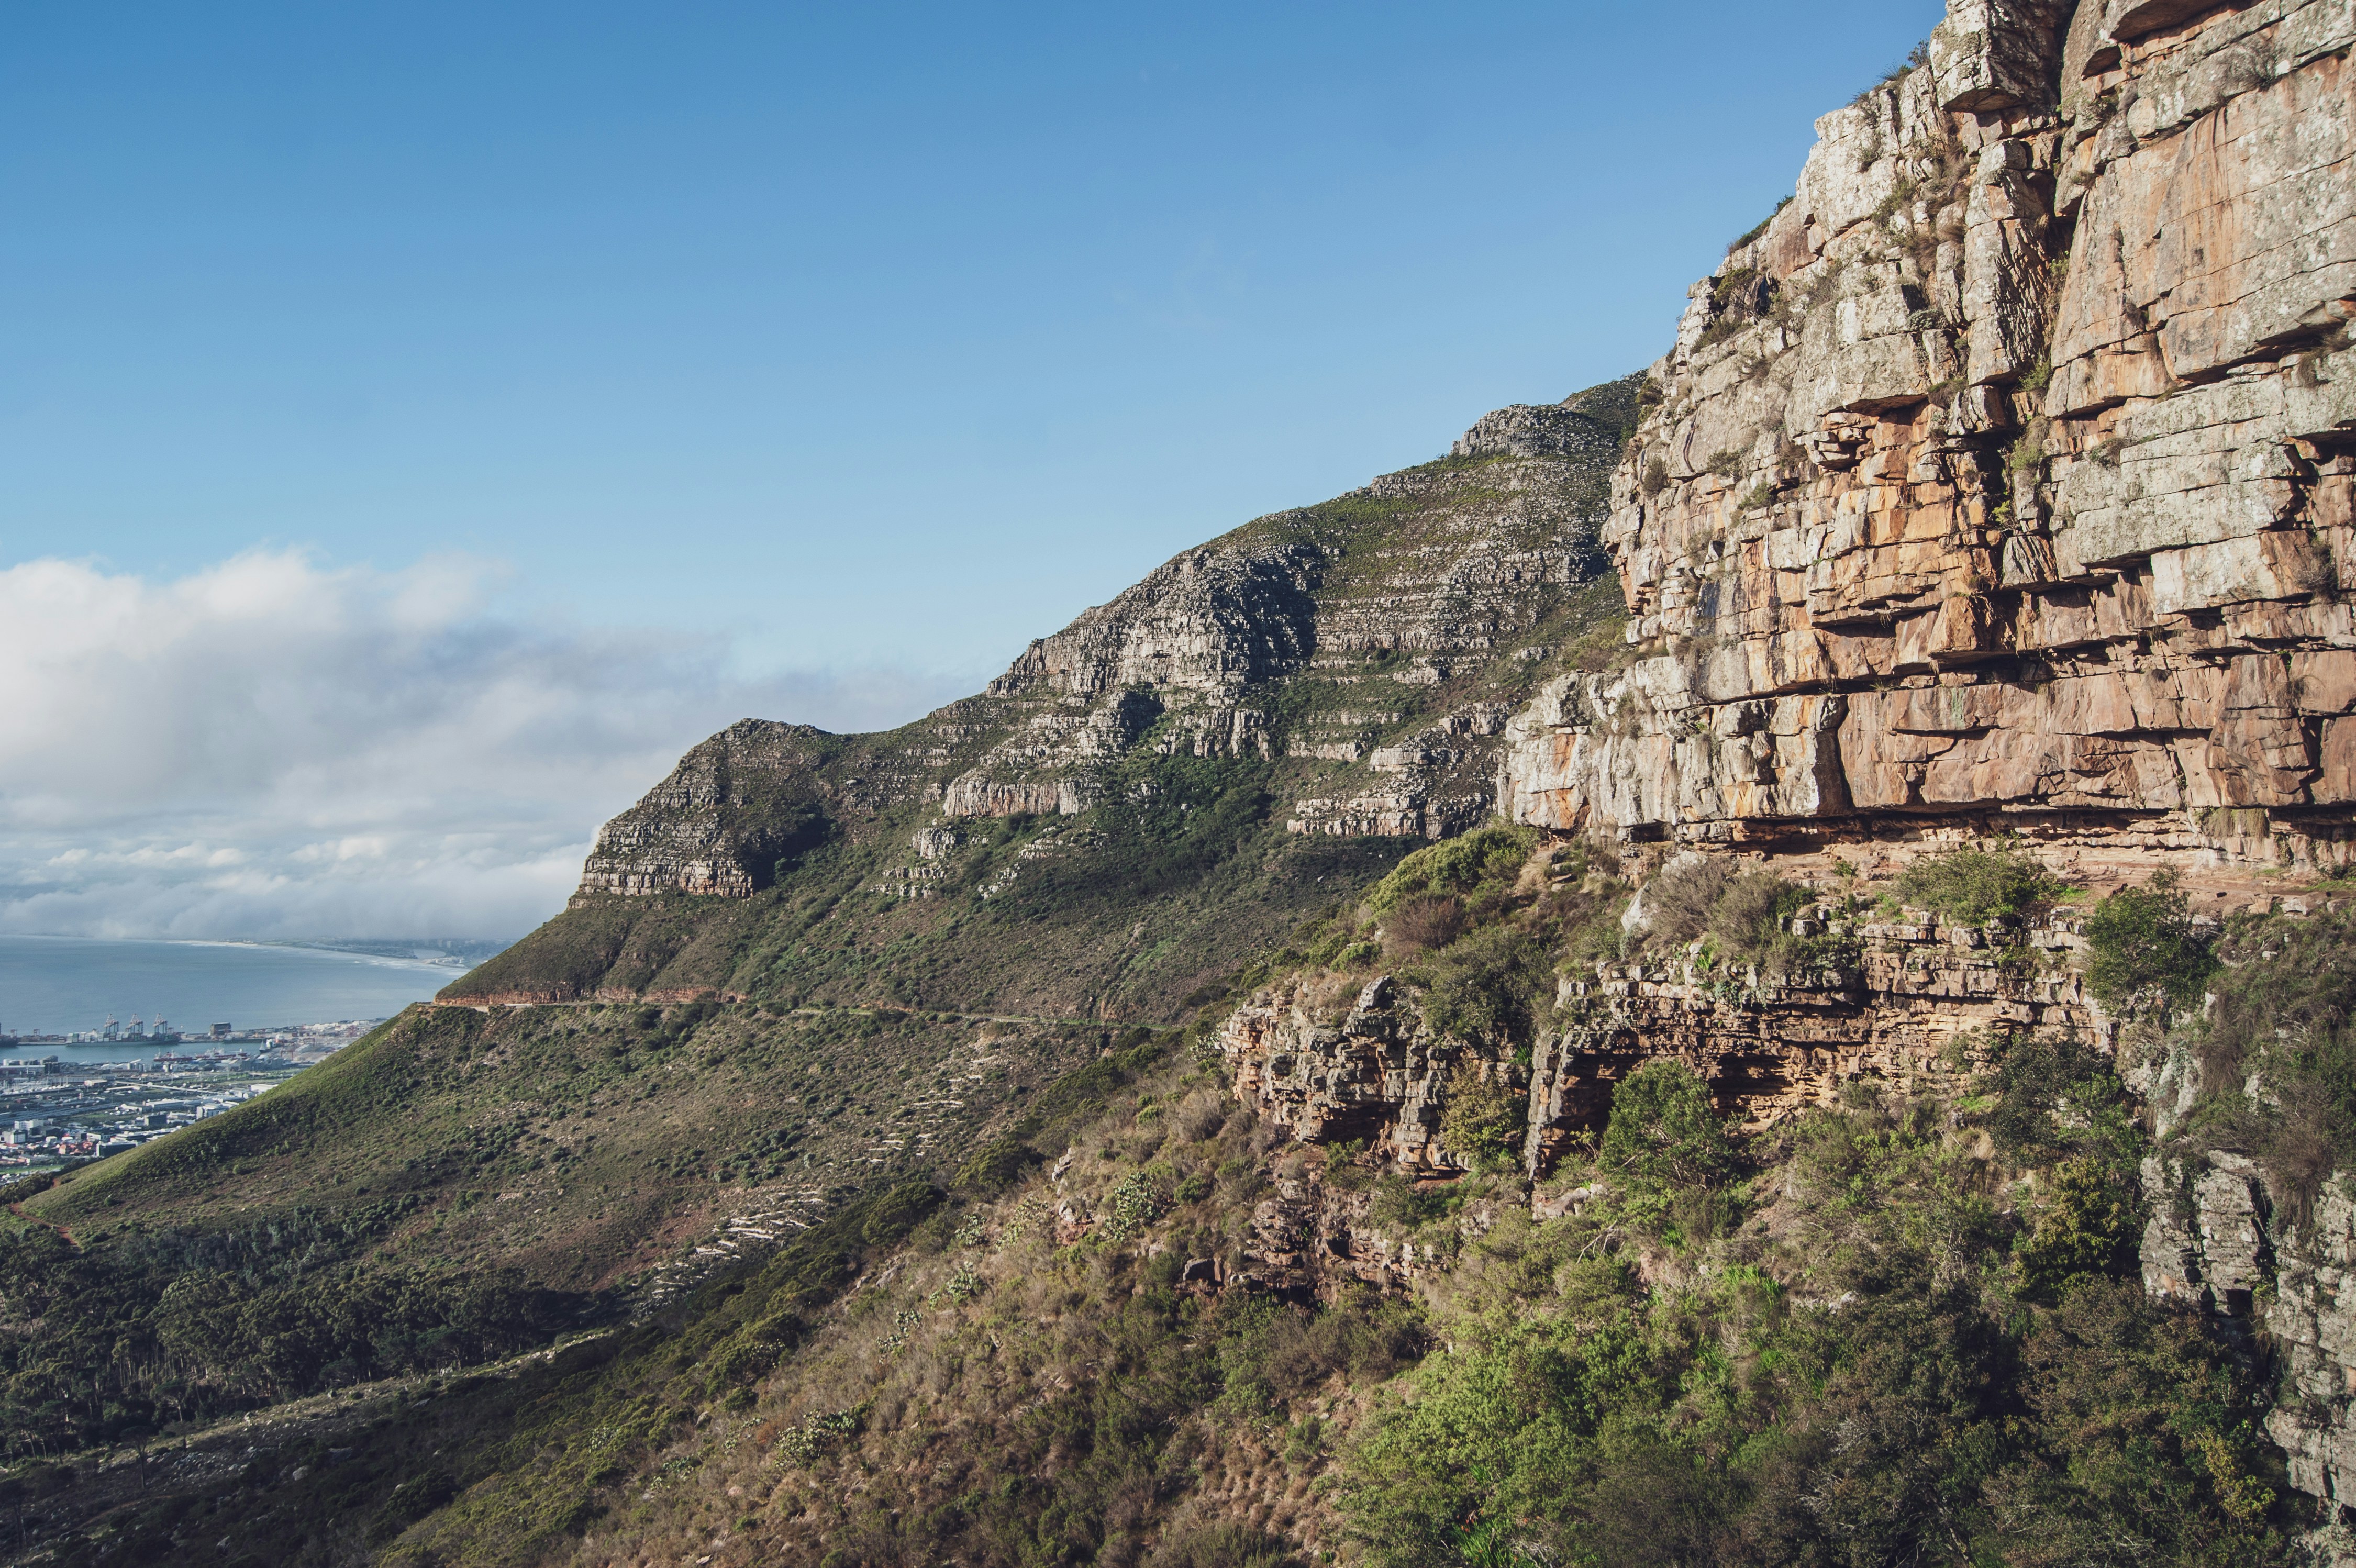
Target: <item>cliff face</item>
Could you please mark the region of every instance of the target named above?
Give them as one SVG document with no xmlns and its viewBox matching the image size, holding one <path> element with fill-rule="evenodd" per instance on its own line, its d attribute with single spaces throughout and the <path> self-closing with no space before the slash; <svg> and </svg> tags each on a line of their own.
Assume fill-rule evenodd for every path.
<svg viewBox="0 0 2356 1568">
<path fill-rule="evenodd" d="M 1786 967 L 1714 960 L 1697 950 L 1609 960 L 1564 974 L 1555 1001 L 1562 1024 L 1539 1030 L 1525 1056 L 1509 1038 L 1476 1041 L 1441 1036 L 1388 975 L 1368 982 L 1348 1005 L 1300 981 L 1270 991 L 1229 1015 L 1218 1039 L 1236 1092 L 1298 1142 L 1365 1141 L 1375 1157 L 1425 1175 L 1447 1175 L 1469 1166 L 1467 1152 L 1449 1147 L 1440 1127 L 1453 1077 L 1460 1069 L 1503 1082 L 1527 1105 L 1519 1137 L 1526 1176 L 1547 1178 L 1573 1140 L 1603 1130 L 1614 1083 L 1647 1060 L 1671 1055 L 1692 1064 L 1708 1083 L 1723 1114 L 1754 1131 L 1776 1125 L 1861 1079 L 1945 1093 L 1967 1078 L 1990 1034 L 2021 1029 L 2109 1048 L 2119 1027 L 2091 1002 L 2071 959 L 2083 944 L 2077 918 L 2054 914 L 1999 933 L 1942 924 L 1928 911 L 1901 909 L 1894 918 L 1848 918 L 1837 905 L 1811 905 L 1786 918 L 1787 929 L 1825 942 L 1821 960 Z"/>
<path fill-rule="evenodd" d="M 604 826 L 584 865 L 581 892 L 638 895 L 667 891 L 743 897 L 772 881 L 778 863 L 806 846 L 829 810 L 844 811 L 846 797 L 819 769 L 840 746 L 833 737 L 809 726 L 744 720 L 700 745 L 631 811 Z"/>
<path fill-rule="evenodd" d="M 1921 66 L 1826 116 L 1793 199 L 1693 291 L 1672 352 L 1655 366 L 1604 532 L 1633 613 L 1622 669 L 1558 676 L 1511 728 L 1498 789 L 1510 815 L 1542 825 L 1722 843 L 1850 838 L 1923 821 L 2000 822 L 2061 841 L 2167 854 L 2345 865 L 2356 785 L 2356 628 L 2350 486 L 2356 475 L 2356 209 L 2350 8 L 2322 0 L 2232 5 L 1954 3 Z"/>
</svg>

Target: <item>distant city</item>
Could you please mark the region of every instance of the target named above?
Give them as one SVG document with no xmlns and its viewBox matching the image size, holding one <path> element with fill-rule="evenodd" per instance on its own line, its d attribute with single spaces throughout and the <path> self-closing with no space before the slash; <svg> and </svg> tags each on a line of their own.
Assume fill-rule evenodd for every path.
<svg viewBox="0 0 2356 1568">
<path fill-rule="evenodd" d="M 0 1022 L 0 1049 L 23 1046 L 116 1044 L 142 1041 L 164 1047 L 193 1042 L 213 1045 L 246 1045 L 274 1048 L 294 1043 L 305 1031 L 372 1027 L 375 1022 L 276 1026 L 240 1032 L 230 1022 L 213 1022 L 193 1036 L 174 1027 L 167 1019 L 158 1015 L 152 1026 L 136 1015 L 125 1025 L 110 1015 L 101 1026 L 89 1030 L 60 1033 L 12 1033 Z"/>
<path fill-rule="evenodd" d="M 151 1026 L 138 1017 L 124 1025 L 110 1016 L 101 1028 L 61 1035 L 0 1035 L 0 1049 L 58 1045 L 148 1043 L 160 1047 L 152 1058 L 113 1061 L 69 1061 L 53 1055 L 0 1058 L 0 1167 L 48 1167 L 121 1153 L 241 1103 L 327 1058 L 384 1021 L 374 1019 L 282 1026 L 240 1032 L 230 1022 L 212 1023 L 201 1035 L 186 1035 L 159 1016 Z"/>
</svg>

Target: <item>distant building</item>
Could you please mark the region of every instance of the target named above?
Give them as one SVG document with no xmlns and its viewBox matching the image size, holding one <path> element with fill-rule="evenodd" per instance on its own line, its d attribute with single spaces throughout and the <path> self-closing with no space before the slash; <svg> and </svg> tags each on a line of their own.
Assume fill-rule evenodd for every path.
<svg viewBox="0 0 2356 1568">
<path fill-rule="evenodd" d="M 231 1024 L 227 1022 L 215 1022 L 210 1026 L 210 1036 L 217 1040 L 228 1038 L 233 1032 Z"/>
</svg>

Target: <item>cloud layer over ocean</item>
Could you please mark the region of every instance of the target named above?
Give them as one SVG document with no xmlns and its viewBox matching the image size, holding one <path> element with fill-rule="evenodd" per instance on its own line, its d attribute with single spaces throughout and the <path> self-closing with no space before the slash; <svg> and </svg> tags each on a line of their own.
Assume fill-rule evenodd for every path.
<svg viewBox="0 0 2356 1568">
<path fill-rule="evenodd" d="M 255 551 L 176 581 L 154 582 L 72 561 L 37 560 L 0 572 L 0 930 L 67 934 L 208 937 L 514 936 L 562 908 L 597 824 L 643 794 L 694 741 L 740 716 L 786 717 L 841 731 L 904 722 L 953 694 L 959 682 L 875 672 L 730 676 L 725 643 L 530 623 L 489 608 L 496 572 L 480 563 L 445 559 L 399 572 L 323 568 L 300 553 Z"/>
</svg>

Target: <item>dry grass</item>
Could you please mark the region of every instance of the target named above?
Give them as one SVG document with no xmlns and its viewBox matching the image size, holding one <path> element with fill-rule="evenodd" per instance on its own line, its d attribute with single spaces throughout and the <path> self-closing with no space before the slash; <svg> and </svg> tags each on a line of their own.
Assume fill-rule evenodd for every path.
<svg viewBox="0 0 2356 1568">
<path fill-rule="evenodd" d="M 1268 1152 L 1266 1131 L 1212 1084 L 1178 1068 L 1136 1088 L 1166 1112 L 1139 1123 L 1130 1099 L 1077 1133 L 1074 1163 L 1060 1184 L 1041 1175 L 993 1203 L 968 1210 L 841 1301 L 800 1353 L 760 1385 L 748 1410 L 712 1412 L 646 1467 L 654 1477 L 584 1543 L 580 1562 L 620 1566 L 711 1556 L 712 1568 L 749 1562 L 817 1562 L 853 1541 L 861 1562 L 942 1562 L 958 1551 L 886 1540 L 920 1514 L 947 1520 L 976 1486 L 999 1484 L 1013 1453 L 1032 1451 L 1031 1485 L 1078 1484 L 1103 1437 L 1038 1438 L 1097 1394 L 1123 1349 L 1113 1339 L 1123 1306 L 1183 1256 L 1241 1256 L 1255 1187 L 1225 1177 L 1210 1198 L 1177 1205 L 1126 1243 L 1105 1240 L 1116 1188 L 1155 1166 L 1169 1174 L 1217 1170 Z M 1271 1387 L 1303 1391 L 1291 1405 L 1251 1418 L 1186 1416 L 1169 1441 L 1201 1480 L 1176 1498 L 1142 1472 L 1107 1483 L 1094 1496 L 1108 1544 L 1098 1562 L 1183 1567 L 1215 1562 L 1269 1568 L 1295 1560 L 1279 1533 L 1313 1552 L 1341 1541 L 1339 1521 L 1317 1480 L 1330 1467 L 1331 1442 L 1284 1451 L 1295 1417 L 1338 1400 L 1344 1385 L 1325 1372 L 1334 1350 L 1309 1317 L 1280 1314 L 1268 1333 L 1265 1374 Z M 1349 1428 L 1346 1410 L 1326 1427 L 1337 1437 Z M 1072 1219 L 1092 1224 L 1073 1245 Z"/>
<path fill-rule="evenodd" d="M 1427 896 L 1406 899 L 1390 914 L 1384 926 L 1384 943 L 1387 953 L 1396 961 L 1442 949 L 1461 937 L 1466 929 L 1466 915 L 1461 901 L 1449 896 Z"/>
<path fill-rule="evenodd" d="M 1674 864 L 1655 875 L 1642 889 L 1643 905 L 1652 936 L 1663 943 L 1682 944 L 1703 934 L 1731 878 L 1723 861 L 1697 858 Z"/>
</svg>

